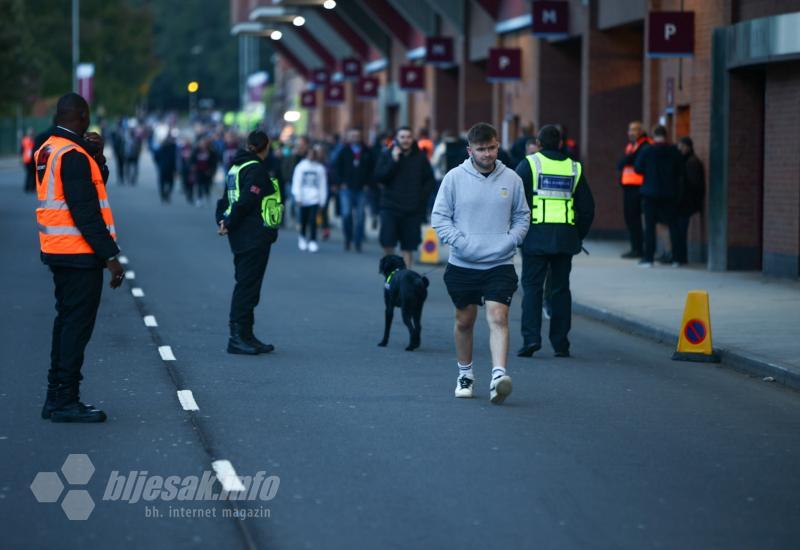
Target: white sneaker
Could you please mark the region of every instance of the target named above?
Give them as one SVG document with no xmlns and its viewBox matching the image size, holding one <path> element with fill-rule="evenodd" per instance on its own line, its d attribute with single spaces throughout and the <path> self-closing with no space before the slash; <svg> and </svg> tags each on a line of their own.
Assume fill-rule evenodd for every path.
<svg viewBox="0 0 800 550">
<path fill-rule="evenodd" d="M 637 266 L 640 268 L 653 268 L 653 263 L 648 261 L 642 260 L 638 262 Z"/>
<path fill-rule="evenodd" d="M 455 391 L 455 397 L 460 398 L 473 398 L 473 392 L 474 380 L 465 376 L 460 376 L 457 381 L 457 385 Z"/>
<path fill-rule="evenodd" d="M 298 247 L 300 251 L 306 251 L 308 248 L 308 244 L 307 240 L 302 236 L 298 236 Z"/>
<path fill-rule="evenodd" d="M 512 381 L 510 376 L 506 375 L 502 375 L 493 379 L 490 386 L 490 401 L 494 404 L 501 404 L 512 391 Z"/>
<path fill-rule="evenodd" d="M 319 248 L 319 247 L 316 241 L 310 241 L 308 244 L 308 251 L 312 253 L 314 253 L 318 252 Z"/>
</svg>

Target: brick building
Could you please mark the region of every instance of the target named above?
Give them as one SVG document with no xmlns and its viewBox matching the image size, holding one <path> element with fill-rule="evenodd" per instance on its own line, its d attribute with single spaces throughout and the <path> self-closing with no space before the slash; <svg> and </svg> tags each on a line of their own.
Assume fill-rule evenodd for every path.
<svg viewBox="0 0 800 550">
<path fill-rule="evenodd" d="M 616 161 L 624 148 L 627 122 L 641 119 L 648 128 L 663 122 L 673 138 L 690 134 L 708 175 L 706 215 L 694 217 L 690 231 L 690 255 L 715 270 L 759 270 L 768 275 L 800 278 L 800 48 L 800 0 L 568 0 L 568 31 L 556 37 L 539 38 L 531 33 L 533 14 L 531 0 L 342 0 L 331 10 L 307 1 L 230 0 L 233 26 L 252 25 L 241 37 L 245 40 L 279 27 L 284 35 L 276 44 L 288 77 L 309 81 L 314 69 L 326 68 L 336 81 L 341 59 L 352 56 L 362 60 L 365 72 L 379 78 L 381 88 L 377 100 L 363 101 L 355 98 L 355 82 L 344 80 L 345 102 L 332 106 L 325 105 L 323 89 L 316 91 L 318 107 L 308 113 L 308 131 L 320 137 L 356 125 L 368 130 L 402 125 L 458 133 L 481 119 L 493 122 L 501 131 L 506 146 L 529 124 L 562 123 L 576 142 L 598 205 L 594 236 L 618 237 L 624 234 Z M 646 55 L 649 11 L 689 11 L 694 13 L 694 49 L 691 58 L 651 58 Z M 488 82 L 488 52 L 492 46 L 521 49 L 521 80 L 496 83 Z M 451 66 L 425 64 L 426 37 L 450 37 L 455 52 Z M 403 65 L 424 65 L 425 85 L 421 91 L 403 91 L 398 84 Z M 299 29 L 290 23 L 298 13 L 308 22 Z"/>
</svg>

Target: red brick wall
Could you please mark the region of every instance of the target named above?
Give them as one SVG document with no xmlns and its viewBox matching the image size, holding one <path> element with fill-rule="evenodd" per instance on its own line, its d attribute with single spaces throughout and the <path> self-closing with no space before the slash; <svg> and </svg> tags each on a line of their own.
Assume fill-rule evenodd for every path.
<svg viewBox="0 0 800 550">
<path fill-rule="evenodd" d="M 588 94 L 584 124 L 585 132 L 582 132 L 581 154 L 588 180 L 596 201 L 596 213 L 593 229 L 595 235 L 624 235 L 624 223 L 622 209 L 622 198 L 616 164 L 627 142 L 626 132 L 628 122 L 642 118 L 643 38 L 643 25 L 631 25 L 607 31 L 590 30 L 584 37 L 583 56 L 583 75 L 586 80 L 583 93 Z"/>
<path fill-rule="evenodd" d="M 774 271 L 779 275 L 798 276 L 798 257 L 800 250 L 800 62 L 772 64 L 766 69 L 765 102 L 768 107 L 765 113 L 764 136 L 764 219 L 763 224 L 764 246 L 764 268 L 767 273 Z M 784 262 L 792 263 L 794 268 L 787 273 L 782 272 L 787 268 L 780 266 Z"/>
<path fill-rule="evenodd" d="M 761 269 L 762 218 L 764 110 L 764 77 L 762 69 L 744 69 L 731 72 L 730 81 L 729 137 L 727 197 L 728 201 L 727 215 L 728 225 L 728 269 Z"/>
</svg>

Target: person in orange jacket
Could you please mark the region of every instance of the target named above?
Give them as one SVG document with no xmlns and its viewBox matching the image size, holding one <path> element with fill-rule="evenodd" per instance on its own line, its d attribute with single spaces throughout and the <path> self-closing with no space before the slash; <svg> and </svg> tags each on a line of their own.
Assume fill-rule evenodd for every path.
<svg viewBox="0 0 800 550">
<path fill-rule="evenodd" d="M 622 258 L 641 258 L 643 254 L 643 234 L 641 200 L 640 190 L 645 177 L 634 170 L 634 165 L 638 157 L 652 142 L 644 131 L 640 121 L 632 121 L 628 127 L 628 141 L 624 154 L 618 162 L 617 168 L 620 172 L 620 183 L 623 190 L 623 207 L 624 217 L 630 240 L 631 249 L 622 254 Z"/>
</svg>

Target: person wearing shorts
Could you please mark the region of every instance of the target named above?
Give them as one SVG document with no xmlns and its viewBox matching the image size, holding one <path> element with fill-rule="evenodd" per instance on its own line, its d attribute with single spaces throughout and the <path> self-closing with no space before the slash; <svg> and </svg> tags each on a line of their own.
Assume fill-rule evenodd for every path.
<svg viewBox="0 0 800 550">
<path fill-rule="evenodd" d="M 509 307 L 518 282 L 513 262 L 517 247 L 522 243 L 530 225 L 530 213 L 521 178 L 497 159 L 499 144 L 496 129 L 485 123 L 478 123 L 470 129 L 467 137 L 469 158 L 445 175 L 435 201 L 431 221 L 441 241 L 450 246 L 450 255 L 443 279 L 455 307 L 454 337 L 459 370 L 455 392 L 455 397 L 468 398 L 474 394 L 473 353 L 473 336 L 478 307 L 485 304 L 489 327 L 492 370 L 489 395 L 492 403 L 501 404 L 511 392 L 512 382 L 506 371 L 509 341 L 508 324 Z"/>
<path fill-rule="evenodd" d="M 397 131 L 393 145 L 389 150 L 383 152 L 376 165 L 375 178 L 381 186 L 380 215 L 381 225 L 379 239 L 386 255 L 393 254 L 399 241 L 402 256 L 408 267 L 412 266 L 414 252 L 421 242 L 421 226 L 426 214 L 427 201 L 434 188 L 435 183 L 432 168 L 424 152 L 419 149 L 409 128 L 404 126 Z"/>
</svg>

